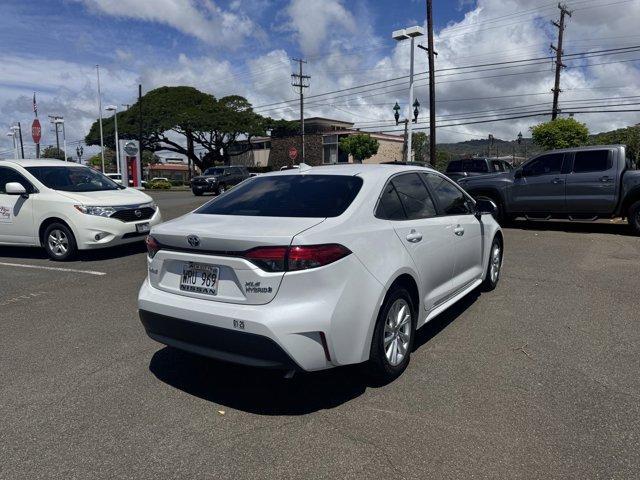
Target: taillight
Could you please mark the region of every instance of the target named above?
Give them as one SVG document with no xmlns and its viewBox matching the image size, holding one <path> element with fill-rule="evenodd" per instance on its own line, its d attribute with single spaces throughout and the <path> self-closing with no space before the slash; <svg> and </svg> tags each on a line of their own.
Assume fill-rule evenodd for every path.
<svg viewBox="0 0 640 480">
<path fill-rule="evenodd" d="M 294 271 L 320 267 L 334 262 L 350 254 L 352 252 L 342 245 L 334 244 L 328 244 L 324 245 L 300 246 L 290 247 L 288 258 L 288 271 Z"/>
<path fill-rule="evenodd" d="M 255 248 L 244 253 L 244 257 L 264 270 L 274 272 L 296 271 L 320 267 L 334 262 L 350 254 L 352 252 L 342 245 L 334 244 L 286 247 L 261 247 Z"/>
<path fill-rule="evenodd" d="M 288 247 L 258 247 L 246 252 L 243 256 L 264 270 L 272 272 L 286 271 L 286 258 Z"/>
<path fill-rule="evenodd" d="M 149 258 L 153 259 L 156 254 L 160 249 L 160 245 L 155 238 L 150 235 L 148 235 L 145 240 L 146 246 L 147 246 L 148 254 Z"/>
</svg>

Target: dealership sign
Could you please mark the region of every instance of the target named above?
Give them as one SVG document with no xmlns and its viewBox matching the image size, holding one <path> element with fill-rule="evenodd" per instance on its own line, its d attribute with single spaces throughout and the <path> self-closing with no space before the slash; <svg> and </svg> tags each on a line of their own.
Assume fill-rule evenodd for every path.
<svg viewBox="0 0 640 480">
<path fill-rule="evenodd" d="M 31 126 L 32 137 L 35 144 L 39 144 L 41 139 L 41 125 L 38 119 L 37 118 L 33 120 L 32 127 Z"/>
</svg>

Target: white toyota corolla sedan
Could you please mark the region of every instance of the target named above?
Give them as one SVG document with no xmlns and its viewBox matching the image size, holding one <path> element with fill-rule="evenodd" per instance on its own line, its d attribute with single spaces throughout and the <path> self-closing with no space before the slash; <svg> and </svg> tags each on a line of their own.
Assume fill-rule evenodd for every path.
<svg viewBox="0 0 640 480">
<path fill-rule="evenodd" d="M 151 197 L 140 191 L 119 185 L 101 173 L 87 167 L 57 160 L 38 159 L 34 160 L 0 160 L 0 245 L 29 246 L 42 246 L 53 260 L 67 260 L 73 257 L 78 250 L 101 248 L 143 240 L 152 226 L 161 222 L 161 215 Z"/>
<path fill-rule="evenodd" d="M 392 165 L 353 165 L 310 167 L 304 165 L 297 169 L 262 175 L 246 181 L 189 214 L 153 228 L 148 239 L 148 276 L 139 293 L 139 316 L 149 336 L 163 344 L 218 359 L 254 366 L 311 371 L 364 362 L 377 379 L 388 382 L 401 374 L 408 364 L 416 330 L 480 285 L 491 291 L 499 280 L 504 243 L 500 228 L 491 215 L 496 207 L 489 202 L 475 201 L 444 175 L 427 168 Z"/>
</svg>

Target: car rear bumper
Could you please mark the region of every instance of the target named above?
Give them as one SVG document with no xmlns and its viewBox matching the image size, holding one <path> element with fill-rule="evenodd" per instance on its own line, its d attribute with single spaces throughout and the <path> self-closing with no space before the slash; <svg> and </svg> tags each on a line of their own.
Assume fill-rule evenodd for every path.
<svg viewBox="0 0 640 480">
<path fill-rule="evenodd" d="M 337 366 L 362 362 L 368 359 L 371 337 L 378 310 L 384 296 L 383 287 L 362 265 L 354 254 L 327 266 L 316 269 L 285 274 L 275 298 L 268 303 L 255 305 L 196 298 L 154 288 L 147 277 L 140 290 L 138 301 L 141 319 L 150 337 L 162 343 L 203 355 L 239 363 L 270 367 L 297 368 L 307 371 L 327 369 Z M 255 336 L 262 337 L 257 356 L 252 346 Z M 223 343 L 228 331 L 233 339 L 231 343 Z M 153 317 L 155 325 L 149 326 L 144 322 Z M 223 340 L 214 340 L 217 335 Z"/>
<path fill-rule="evenodd" d="M 232 330 L 166 316 L 143 310 L 139 310 L 141 321 L 149 337 L 163 344 L 219 360 L 256 367 L 296 370 L 300 368 L 277 343 L 265 336 Z"/>
</svg>

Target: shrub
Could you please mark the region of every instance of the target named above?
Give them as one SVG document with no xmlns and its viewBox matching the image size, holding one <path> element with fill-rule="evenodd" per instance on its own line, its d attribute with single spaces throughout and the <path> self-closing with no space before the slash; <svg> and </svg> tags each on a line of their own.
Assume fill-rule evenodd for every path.
<svg viewBox="0 0 640 480">
<path fill-rule="evenodd" d="M 163 180 L 154 180 L 156 181 L 151 181 L 147 183 L 147 188 L 154 190 L 167 190 L 171 189 L 172 185 L 170 182 Z"/>
</svg>

